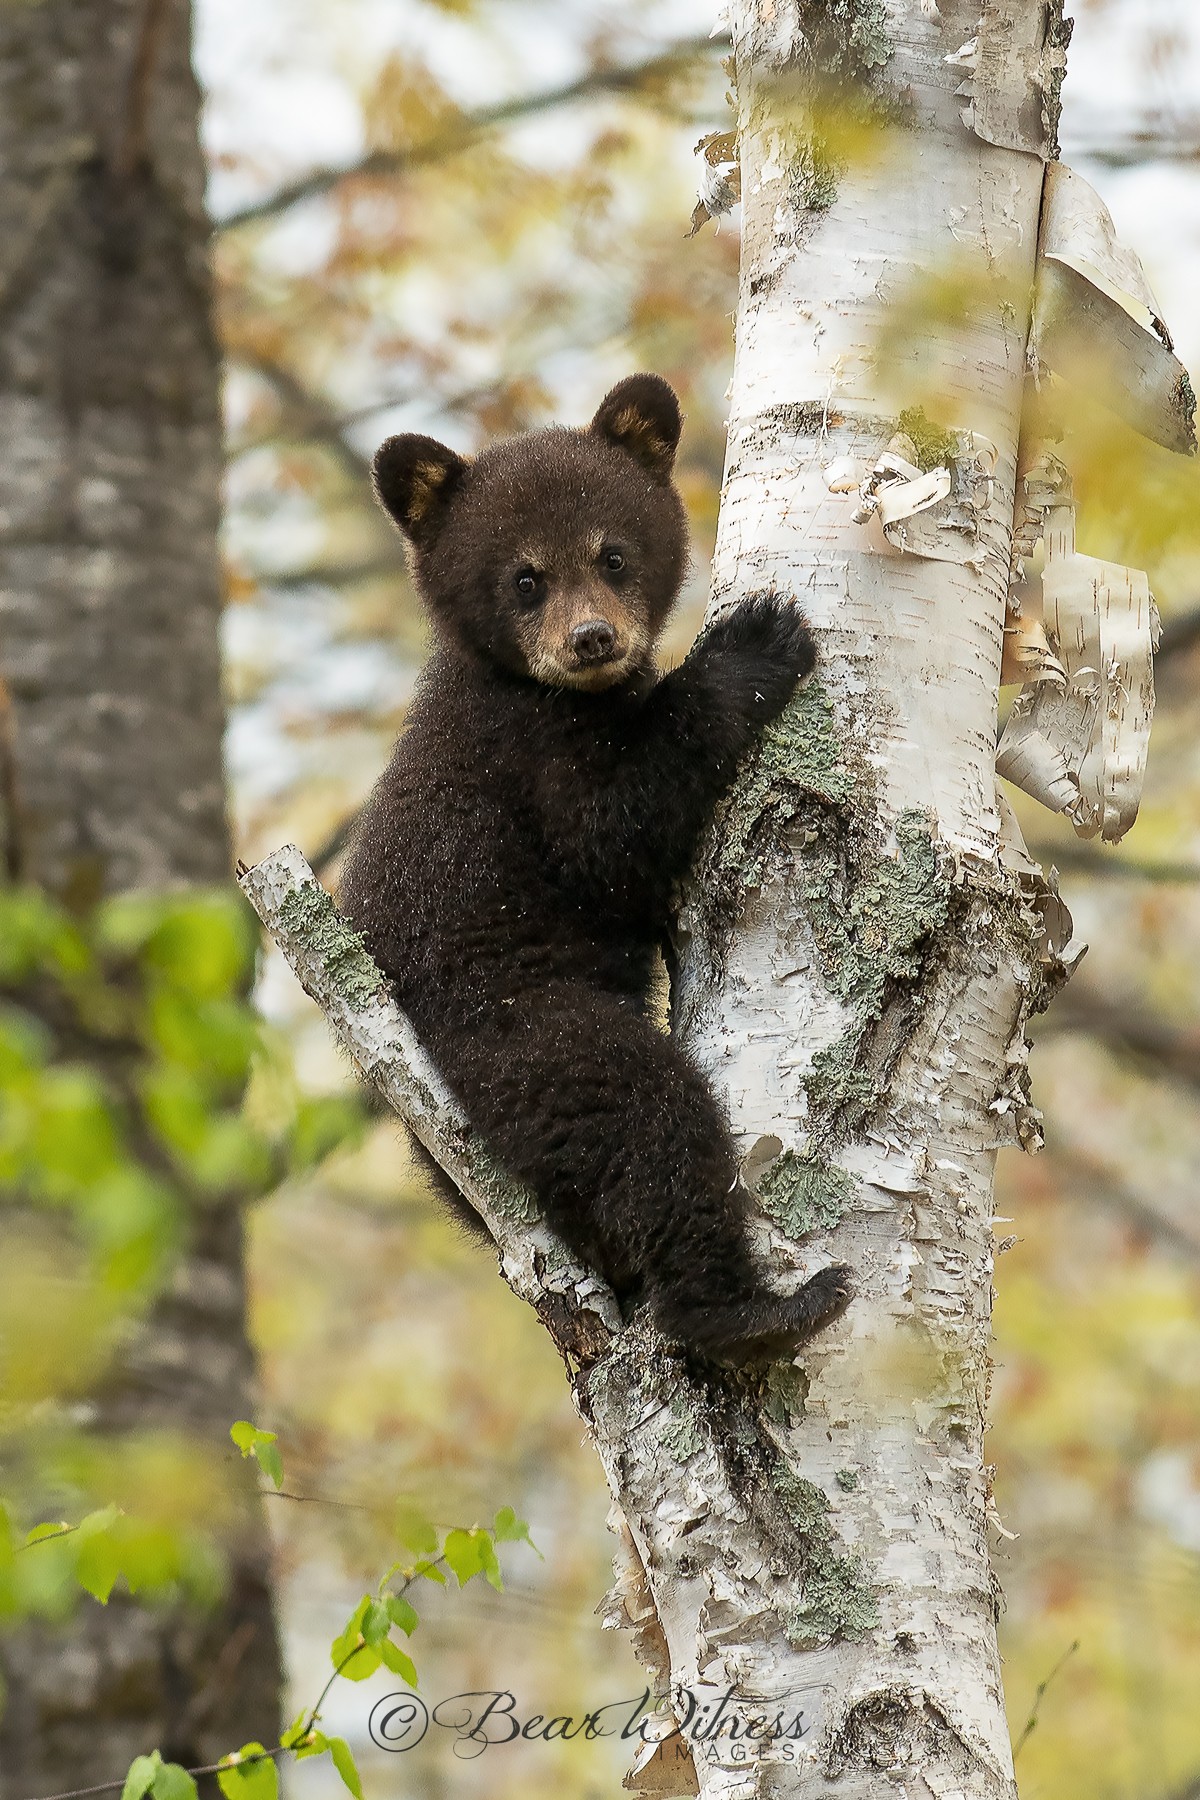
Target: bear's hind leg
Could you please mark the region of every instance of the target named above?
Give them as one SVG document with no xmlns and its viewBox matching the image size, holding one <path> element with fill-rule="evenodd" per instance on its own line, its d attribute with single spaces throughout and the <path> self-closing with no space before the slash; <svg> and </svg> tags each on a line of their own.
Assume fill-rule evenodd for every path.
<svg viewBox="0 0 1200 1800">
<path fill-rule="evenodd" d="M 502 1034 L 476 1036 L 457 1082 L 469 1113 L 504 1165 L 533 1188 L 554 1227 L 581 1257 L 601 1269 L 621 1295 L 645 1294 L 665 1330 L 699 1351 L 726 1357 L 787 1352 L 842 1311 L 850 1295 L 848 1270 L 824 1269 L 792 1297 L 769 1292 L 750 1257 L 737 1155 L 715 1099 L 697 1070 L 675 1044 L 630 1008 L 581 984 L 563 984 L 509 1001 Z"/>
</svg>

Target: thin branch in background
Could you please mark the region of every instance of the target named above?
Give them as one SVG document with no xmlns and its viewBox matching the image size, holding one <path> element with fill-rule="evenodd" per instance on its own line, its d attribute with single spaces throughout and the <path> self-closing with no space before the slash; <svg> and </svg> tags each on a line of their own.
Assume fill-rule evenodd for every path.
<svg viewBox="0 0 1200 1800">
<path fill-rule="evenodd" d="M 1101 879 L 1143 880 L 1160 884 L 1193 884 L 1200 880 L 1200 865 L 1194 863 L 1137 859 L 1122 851 L 1102 850 L 1080 841 L 1051 842 L 1029 839 L 1026 844 L 1030 854 L 1044 866 L 1070 870 Z"/>
<path fill-rule="evenodd" d="M 258 375 L 272 390 L 305 435 L 327 445 L 333 452 L 355 484 L 370 483 L 372 461 L 353 445 L 346 435 L 335 410 L 324 397 L 310 390 L 293 371 L 268 354 L 240 346 L 231 351 L 233 358 Z"/>
<path fill-rule="evenodd" d="M 362 810 L 359 806 L 340 821 L 312 857 L 311 866 L 315 874 L 321 876 L 340 855 L 350 842 Z"/>
<path fill-rule="evenodd" d="M 324 397 L 305 389 L 291 371 L 284 371 L 294 385 L 293 409 L 300 412 L 302 400 L 305 419 L 315 412 L 321 421 L 321 433 L 306 432 L 303 419 L 298 419 L 291 431 L 284 431 L 278 424 L 229 447 L 227 454 L 231 460 L 276 442 L 282 436 L 310 436 L 328 432 L 343 434 L 354 426 L 395 408 L 407 406 L 418 400 L 427 405 L 432 388 L 429 382 L 386 394 L 374 400 L 349 409 L 336 409 Z M 457 414 L 479 406 L 503 391 L 507 378 L 502 377 L 483 383 L 475 383 L 453 392 L 437 396 L 438 411 L 447 414 Z M 232 349 L 227 353 L 231 361 L 240 361 L 267 380 L 280 400 L 286 399 L 265 364 L 253 354 Z M 279 366 L 271 363 L 272 371 Z"/>
<path fill-rule="evenodd" d="M 1083 1031 L 1119 1053 L 1147 1061 L 1193 1088 L 1200 1088 L 1200 1030 L 1174 1025 L 1148 1011 L 1105 999 L 1092 990 L 1068 990 L 1040 1030 L 1040 1036 Z"/>
<path fill-rule="evenodd" d="M 359 177 L 396 175 L 455 153 L 489 131 L 577 101 L 606 94 L 623 94 L 635 98 L 639 91 L 715 51 L 724 54 L 730 47 L 729 37 L 697 36 L 679 40 L 664 50 L 638 63 L 593 69 L 570 83 L 517 97 L 456 116 L 450 124 L 419 143 L 401 150 L 375 151 L 351 164 L 316 169 L 259 200 L 236 210 L 217 221 L 217 230 L 228 231 L 275 215 L 300 202 L 326 193 L 345 181 Z"/>
<path fill-rule="evenodd" d="M 394 552 L 340 564 L 316 564 L 290 570 L 251 569 L 247 572 L 259 587 L 287 592 L 311 586 L 342 587 L 383 576 L 404 573 L 406 565 L 402 548 L 398 542 Z"/>
<path fill-rule="evenodd" d="M 1051 1684 L 1069 1660 L 1080 1649 L 1080 1643 L 1077 1639 L 1068 1648 L 1063 1655 L 1036 1689 L 1032 1707 L 1021 1734 L 1013 1750 L 1014 1763 L 1037 1726 L 1041 1707 L 1046 1694 Z"/>
<path fill-rule="evenodd" d="M 1173 656 L 1191 649 L 1200 639 L 1200 608 L 1194 608 L 1164 622 L 1161 639 L 1156 655 L 1156 663 Z"/>
<path fill-rule="evenodd" d="M 1192 1263 L 1200 1259 L 1200 1231 L 1190 1199 L 1179 1208 L 1180 1217 L 1172 1216 L 1163 1207 L 1161 1193 L 1151 1201 L 1114 1177 L 1112 1171 L 1096 1156 L 1066 1145 L 1060 1138 L 1053 1146 L 1052 1162 L 1063 1168 L 1086 1193 L 1087 1202 L 1106 1208 L 1177 1255 L 1184 1254 Z"/>
<path fill-rule="evenodd" d="M 1200 161 L 1200 119 L 1192 117 L 1165 124 L 1162 119 L 1140 120 L 1118 135 L 1106 134 L 1103 138 L 1089 139 L 1084 135 L 1069 147 L 1074 158 L 1088 160 L 1109 168 L 1126 168 L 1153 162 L 1186 164 Z"/>
<path fill-rule="evenodd" d="M 111 174 L 122 180 L 128 180 L 146 160 L 150 102 L 167 8 L 167 0 L 144 0 L 137 27 L 132 57 L 121 106 L 118 137 L 110 161 Z"/>
</svg>

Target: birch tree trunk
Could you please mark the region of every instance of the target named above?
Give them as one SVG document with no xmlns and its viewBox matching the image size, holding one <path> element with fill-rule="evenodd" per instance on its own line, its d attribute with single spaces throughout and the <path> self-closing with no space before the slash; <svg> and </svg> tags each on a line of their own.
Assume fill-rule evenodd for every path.
<svg viewBox="0 0 1200 1800">
<path fill-rule="evenodd" d="M 856 1268 L 859 1290 L 845 1317 L 789 1364 L 724 1372 L 687 1363 L 640 1318 L 623 1327 L 603 1289 L 571 1261 L 496 1173 L 296 851 L 244 873 L 246 891 L 349 1051 L 455 1178 L 494 1232 L 504 1273 L 553 1333 L 608 1476 L 620 1549 L 608 1620 L 629 1627 L 679 1730 L 671 1742 L 641 1745 L 628 1788 L 643 1794 L 848 1800 L 1016 1800 L 1000 1673 L 987 1529 L 995 1517 L 983 1445 L 989 1373 L 993 1169 L 999 1146 L 1041 1141 L 1027 1083 L 1025 1022 L 1064 978 L 1069 919 L 1024 849 L 996 782 L 997 704 L 1022 455 L 1021 435 L 1045 164 L 1052 157 L 1067 30 L 1054 0 L 731 0 L 743 202 L 743 265 L 726 471 L 711 612 L 769 586 L 802 604 L 822 643 L 819 671 L 750 760 L 711 832 L 679 921 L 673 1026 L 725 1097 L 761 1207 L 760 1250 L 783 1288 L 836 1260 Z M 872 155 L 851 158 L 838 131 L 866 90 L 889 129 Z M 907 342 L 896 321 L 931 277 L 962 303 L 916 305 Z M 929 399 L 898 433 L 897 371 Z M 731 180 L 714 178 L 699 215 L 728 203 Z M 1147 659 L 1152 611 L 1129 583 Z M 1185 380 L 1174 387 L 1180 447 L 1187 442 Z"/>
<path fill-rule="evenodd" d="M 858 1297 L 844 1320 L 804 1353 L 802 1391 L 775 1430 L 783 1491 L 794 1501 L 801 1577 L 790 1600 L 753 1575 L 748 1544 L 714 1644 L 704 1584 L 667 1634 L 673 1672 L 709 1670 L 714 1655 L 756 1694 L 800 1690 L 807 1699 L 812 1760 L 780 1789 L 702 1776 L 702 1792 L 1011 1797 L 1015 1792 L 996 1641 L 997 1595 L 988 1559 L 990 1484 L 983 1458 L 991 1294 L 993 1163 L 1000 1143 L 1036 1144 L 1039 1125 L 1026 1097 L 1024 1021 L 1060 978 L 1054 905 L 1006 824 L 995 775 L 997 705 L 1043 164 L 1052 143 L 1058 10 L 1039 1 L 934 6 L 908 0 L 829 7 L 737 0 L 731 8 L 740 125 L 743 257 L 726 476 L 714 572 L 713 613 L 766 585 L 796 596 L 822 640 L 820 674 L 766 745 L 714 835 L 685 916 L 676 1028 L 723 1091 L 766 1211 L 803 1249 L 802 1268 L 828 1257 L 858 1270 Z M 856 523 L 856 486 L 897 432 L 894 371 L 878 356 L 910 294 L 936 291 L 940 270 L 971 298 L 955 327 L 895 348 L 901 358 L 929 357 L 927 379 L 951 435 L 949 495 L 883 536 L 878 519 Z M 847 73 L 869 83 L 900 123 L 858 167 L 818 169 L 821 119 Z M 977 39 L 976 117 L 1035 120 L 1027 149 L 990 144 L 964 124 L 960 49 Z M 807 1508 L 855 1591 L 832 1593 L 814 1621 Z M 807 125 L 794 100 L 797 69 L 817 90 Z M 671 1552 L 646 1544 L 651 1571 Z M 768 1600 L 778 1625 L 759 1627 Z"/>
<path fill-rule="evenodd" d="M 183 0 L 50 0 L 0 7 L 0 624 L 0 877 L 39 884 L 78 906 L 113 891 L 226 881 L 231 873 L 221 755 L 218 528 L 222 460 L 218 350 L 213 329 L 197 88 L 190 65 L 190 10 Z M 0 1792 L 16 1800 L 121 1777 L 134 1755 L 156 1746 L 182 1763 L 205 1763 L 249 1738 L 267 1737 L 278 1712 L 279 1662 L 268 1584 L 266 1535 L 252 1481 L 246 1481 L 247 1536 L 232 1551 L 232 1589 L 215 1614 L 85 1599 L 67 1631 L 28 1630 L 2 1647 L 5 1703 L 0 1723 Z M 166 1428 L 209 1440 L 215 1459 L 229 1456 L 228 1424 L 252 1409 L 253 1363 L 246 1332 L 241 1219 L 235 1206 L 204 1209 L 171 1289 L 136 1334 L 123 1366 L 89 1408 L 98 1434 Z"/>
</svg>

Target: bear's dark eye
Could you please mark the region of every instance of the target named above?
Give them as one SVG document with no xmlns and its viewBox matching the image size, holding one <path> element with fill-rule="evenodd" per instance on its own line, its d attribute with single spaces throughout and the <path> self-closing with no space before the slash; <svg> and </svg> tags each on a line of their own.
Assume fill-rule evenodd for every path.
<svg viewBox="0 0 1200 1800">
<path fill-rule="evenodd" d="M 612 548 L 602 553 L 605 567 L 612 572 L 618 572 L 625 567 L 625 557 L 619 550 Z"/>
<path fill-rule="evenodd" d="M 518 594 L 524 599 L 528 601 L 537 597 L 541 584 L 541 578 L 537 571 L 530 567 L 526 567 L 518 570 L 514 577 L 514 585 Z"/>
</svg>

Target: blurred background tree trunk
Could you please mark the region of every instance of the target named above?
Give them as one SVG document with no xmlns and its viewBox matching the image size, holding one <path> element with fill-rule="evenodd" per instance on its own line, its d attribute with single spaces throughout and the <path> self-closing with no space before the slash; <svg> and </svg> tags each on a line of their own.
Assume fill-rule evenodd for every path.
<svg viewBox="0 0 1200 1800">
<path fill-rule="evenodd" d="M 0 837 L 7 880 L 39 884 L 79 908 L 110 892 L 224 882 L 231 865 L 221 755 L 218 528 L 222 461 L 219 352 L 214 333 L 197 91 L 190 60 L 191 15 L 186 0 L 52 0 L 0 9 L 0 705 Z M 253 1736 L 271 1741 L 278 1714 L 279 1658 L 269 1590 L 267 1534 L 247 1482 L 246 1532 L 231 1550 L 232 1585 L 216 1613 L 86 1600 L 66 1631 L 28 1630 L 0 1651 L 8 1694 L 0 1729 L 0 1792 L 9 1800 L 120 1778 L 133 1755 L 155 1747 L 184 1764 L 205 1762 Z M 253 1360 L 246 1333 L 241 1216 L 232 1204 L 203 1210 L 172 1283 L 87 1411 L 97 1434 L 168 1428 L 212 1441 L 216 1458 L 229 1456 L 228 1424 L 252 1410 Z"/>
</svg>

